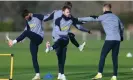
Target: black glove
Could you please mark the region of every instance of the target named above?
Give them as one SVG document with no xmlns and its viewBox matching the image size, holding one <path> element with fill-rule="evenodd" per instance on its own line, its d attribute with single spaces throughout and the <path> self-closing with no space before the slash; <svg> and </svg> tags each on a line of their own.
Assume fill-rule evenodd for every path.
<svg viewBox="0 0 133 80">
<path fill-rule="evenodd" d="M 92 32 L 90 31 L 87 32 L 90 34 L 92 34 Z"/>
<path fill-rule="evenodd" d="M 123 36 L 121 36 L 121 43 L 124 39 Z"/>
<path fill-rule="evenodd" d="M 78 24 L 85 24 L 83 22 L 78 20 L 78 18 L 72 17 L 73 23 Z"/>
</svg>

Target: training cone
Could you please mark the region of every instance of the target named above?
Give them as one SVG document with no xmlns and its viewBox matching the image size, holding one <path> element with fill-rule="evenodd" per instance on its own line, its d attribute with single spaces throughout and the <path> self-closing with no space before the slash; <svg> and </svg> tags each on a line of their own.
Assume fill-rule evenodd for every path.
<svg viewBox="0 0 133 80">
<path fill-rule="evenodd" d="M 45 75 L 43 79 L 44 80 L 53 80 L 53 75 L 49 73 Z"/>
<path fill-rule="evenodd" d="M 132 53 L 128 52 L 130 53 L 127 53 L 126 57 L 131 58 L 132 56 L 133 58 Z"/>
</svg>

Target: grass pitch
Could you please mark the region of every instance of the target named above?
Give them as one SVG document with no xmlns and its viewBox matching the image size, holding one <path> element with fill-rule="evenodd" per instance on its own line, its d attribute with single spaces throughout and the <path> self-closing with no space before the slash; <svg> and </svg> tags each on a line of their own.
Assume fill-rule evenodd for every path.
<svg viewBox="0 0 133 80">
<path fill-rule="evenodd" d="M 68 80 L 91 80 L 91 78 L 95 76 L 97 72 L 101 49 L 103 45 L 104 41 L 87 41 L 87 44 L 83 52 L 79 52 L 79 51 L 75 46 L 70 43 L 68 47 L 67 57 L 65 69 L 65 73 L 67 77 Z M 20 43 L 16 45 L 15 45 L 11 48 L 9 48 L 7 44 L 5 42 L 1 41 L 0 42 L 0 52 L 1 54 L 6 53 L 13 53 L 14 55 L 14 71 L 13 80 L 31 80 L 34 75 L 34 72 L 31 59 L 31 55 L 29 49 L 29 41 L 25 41 L 24 43 Z M 129 52 L 133 53 L 133 48 L 132 41 L 126 41 L 122 42 L 120 51 L 119 56 L 119 65 L 118 80 L 133 80 L 133 71 L 130 69 L 133 68 L 133 58 L 126 58 L 126 54 Z M 58 71 L 57 64 L 57 60 L 55 52 L 53 51 L 48 54 L 45 53 L 44 50 L 45 47 L 44 42 L 43 43 L 40 47 L 38 57 L 39 62 L 40 66 L 41 75 L 42 79 L 47 73 L 51 73 L 54 77 L 54 80 L 56 80 Z M 0 78 L 7 78 L 9 77 L 9 73 L 10 67 L 9 69 L 10 62 L 10 58 L 4 57 L 0 57 Z M 104 69 L 103 78 L 102 80 L 110 80 L 110 79 L 112 75 L 112 71 L 113 71 L 111 54 L 110 52 L 106 59 L 106 64 Z"/>
</svg>

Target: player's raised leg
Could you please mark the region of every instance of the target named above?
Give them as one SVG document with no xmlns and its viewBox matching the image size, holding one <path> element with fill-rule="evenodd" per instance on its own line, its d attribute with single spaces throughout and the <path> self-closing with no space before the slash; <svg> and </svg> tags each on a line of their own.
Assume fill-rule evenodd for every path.
<svg viewBox="0 0 133 80">
<path fill-rule="evenodd" d="M 84 51 L 83 50 L 86 44 L 86 42 L 82 43 L 84 44 L 79 45 L 78 41 L 75 39 L 75 35 L 73 33 L 69 32 L 68 34 L 71 42 L 73 43 L 71 44 L 74 44 L 80 51 Z"/>
<path fill-rule="evenodd" d="M 86 42 L 84 42 L 78 47 L 80 51 L 83 51 L 86 44 Z"/>
</svg>

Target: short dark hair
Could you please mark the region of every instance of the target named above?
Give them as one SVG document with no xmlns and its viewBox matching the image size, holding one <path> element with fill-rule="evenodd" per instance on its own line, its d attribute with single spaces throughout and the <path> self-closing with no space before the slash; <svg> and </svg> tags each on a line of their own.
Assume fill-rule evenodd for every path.
<svg viewBox="0 0 133 80">
<path fill-rule="evenodd" d="M 103 5 L 105 6 L 103 7 L 107 7 L 111 9 L 112 7 L 112 5 L 108 3 Z"/>
<path fill-rule="evenodd" d="M 63 6 L 62 11 L 66 10 L 67 9 L 71 10 L 70 6 Z"/>
<path fill-rule="evenodd" d="M 23 13 L 21 14 L 23 18 L 29 14 L 30 13 L 29 10 L 25 9 L 21 12 Z"/>
<path fill-rule="evenodd" d="M 66 1 L 64 4 L 64 6 L 68 6 L 72 7 L 72 3 L 70 1 Z"/>
</svg>

